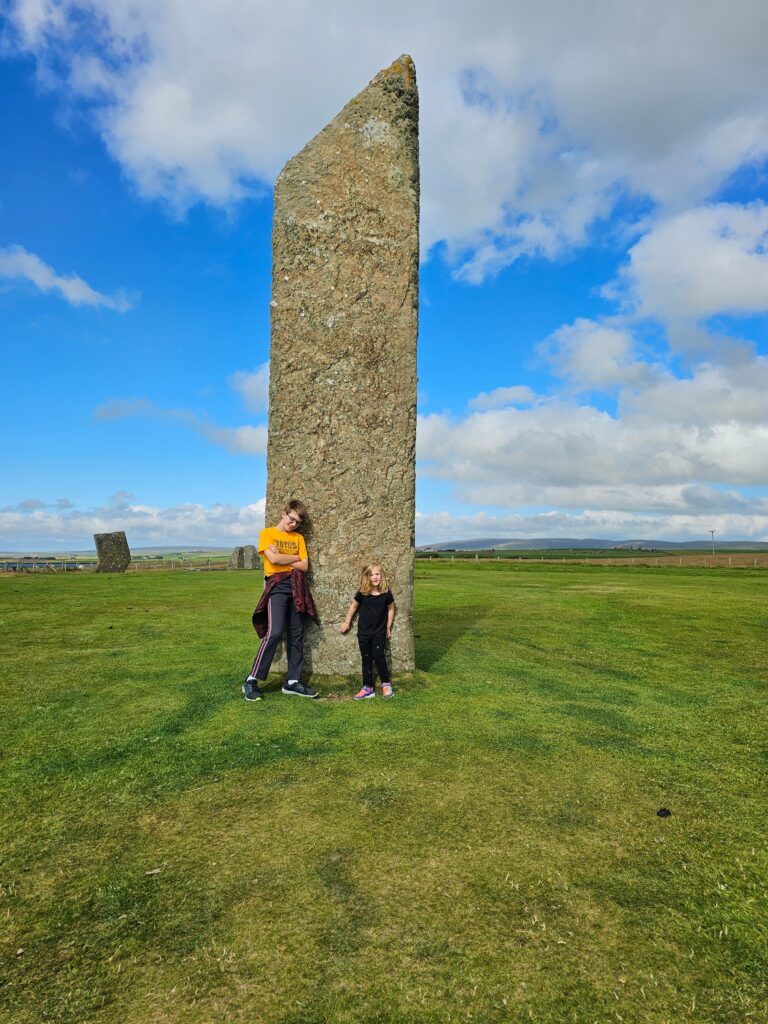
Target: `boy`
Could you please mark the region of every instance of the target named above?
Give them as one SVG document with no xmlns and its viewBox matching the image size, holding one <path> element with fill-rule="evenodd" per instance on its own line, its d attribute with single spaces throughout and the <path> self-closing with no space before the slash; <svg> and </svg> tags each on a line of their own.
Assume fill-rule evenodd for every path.
<svg viewBox="0 0 768 1024">
<path fill-rule="evenodd" d="M 304 629 L 303 614 L 308 614 L 316 620 L 317 616 L 306 582 L 309 563 L 305 541 L 298 529 L 306 519 L 307 511 L 302 502 L 294 499 L 287 504 L 277 525 L 260 531 L 258 550 L 263 559 L 265 575 L 265 590 L 253 616 L 253 624 L 262 640 L 251 670 L 242 688 L 246 701 L 256 701 L 264 699 L 257 683 L 266 680 L 278 643 L 287 629 L 288 677 L 281 690 L 284 694 L 315 698 L 318 692 L 301 682 L 304 652 Z"/>
</svg>

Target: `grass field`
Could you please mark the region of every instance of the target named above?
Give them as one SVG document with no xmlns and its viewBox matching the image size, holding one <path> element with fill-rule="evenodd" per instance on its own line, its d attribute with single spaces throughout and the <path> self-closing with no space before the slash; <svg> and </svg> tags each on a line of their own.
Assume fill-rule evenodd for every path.
<svg viewBox="0 0 768 1024">
<path fill-rule="evenodd" d="M 768 862 L 765 840 L 768 626 L 765 571 L 437 562 L 417 563 L 416 622 L 418 673 L 397 687 L 392 702 L 304 701 L 273 694 L 262 704 L 246 705 L 239 688 L 256 643 L 249 624 L 255 573 L 205 573 L 7 577 L 0 579 L 4 674 L 0 745 L 2 780 L 0 1020 L 20 1024 L 219 1024 L 393 1024 L 468 1021 L 679 1023 L 767 1022 Z"/>
</svg>

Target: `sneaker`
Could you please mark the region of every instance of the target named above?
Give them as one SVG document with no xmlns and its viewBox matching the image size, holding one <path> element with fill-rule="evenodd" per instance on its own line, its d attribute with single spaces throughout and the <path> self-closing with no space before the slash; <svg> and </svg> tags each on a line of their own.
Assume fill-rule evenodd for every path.
<svg viewBox="0 0 768 1024">
<path fill-rule="evenodd" d="M 244 696 L 247 701 L 259 701 L 264 699 L 262 692 L 259 689 L 255 680 L 247 679 L 241 688 Z"/>
<path fill-rule="evenodd" d="M 286 694 L 312 698 L 317 698 L 318 693 L 310 687 L 300 682 L 293 681 L 284 683 L 282 689 L 282 693 Z"/>
<path fill-rule="evenodd" d="M 391 683 L 383 683 L 381 688 L 382 690 L 382 697 L 389 698 L 393 696 L 394 692 Z"/>
<path fill-rule="evenodd" d="M 359 691 L 359 692 L 355 694 L 354 699 L 359 700 L 367 699 L 375 697 L 375 691 L 373 687 L 369 686 L 363 686 Z"/>
</svg>

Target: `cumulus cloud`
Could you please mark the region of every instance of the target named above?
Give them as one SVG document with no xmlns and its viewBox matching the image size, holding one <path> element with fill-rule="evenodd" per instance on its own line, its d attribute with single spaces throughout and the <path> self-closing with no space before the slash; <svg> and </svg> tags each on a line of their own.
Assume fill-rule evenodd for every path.
<svg viewBox="0 0 768 1024">
<path fill-rule="evenodd" d="M 187 409 L 173 409 L 165 408 L 150 400 L 141 398 L 128 398 L 111 400 L 98 405 L 94 411 L 95 419 L 104 421 L 120 419 L 139 415 L 167 421 L 192 430 L 213 444 L 218 445 L 235 454 L 262 455 L 266 453 L 267 443 L 267 426 L 246 425 L 235 427 L 223 427 Z"/>
<path fill-rule="evenodd" d="M 69 303 L 76 306 L 83 305 L 107 308 L 122 313 L 132 308 L 132 304 L 124 293 L 120 292 L 113 296 L 106 295 L 95 290 L 77 275 L 60 276 L 36 255 L 17 245 L 0 248 L 0 279 L 16 282 L 27 282 L 44 293 L 56 292 Z"/>
<path fill-rule="evenodd" d="M 20 501 L 14 505 L 5 506 L 2 510 L 3 512 L 12 513 L 10 512 L 27 513 L 32 512 L 45 507 L 43 502 L 37 498 L 28 498 Z"/>
<path fill-rule="evenodd" d="M 229 379 L 229 383 L 240 396 L 247 410 L 256 413 L 262 413 L 267 410 L 269 395 L 269 362 L 267 361 L 252 371 L 237 370 Z"/>
<path fill-rule="evenodd" d="M 165 508 L 138 502 L 126 492 L 120 492 L 99 508 L 62 510 L 47 506 L 24 512 L 11 508 L 0 510 L 0 530 L 6 550 L 93 548 L 93 533 L 125 530 L 131 546 L 195 544 L 227 546 L 231 544 L 255 542 L 264 524 L 265 498 L 240 507 L 229 504 L 216 504 L 209 506 L 191 503 Z"/>
<path fill-rule="evenodd" d="M 530 387 L 523 385 L 518 385 L 507 387 L 500 387 L 488 392 L 482 392 L 470 400 L 469 405 L 471 409 L 484 410 L 511 406 L 532 404 L 536 397 L 535 392 Z"/>
<path fill-rule="evenodd" d="M 332 0 L 320 6 L 304 0 L 281 6 L 247 0 L 169 2 L 109 0 L 17 0 L 12 11 L 19 47 L 37 58 L 39 67 L 68 97 L 90 105 L 107 146 L 145 196 L 162 197 L 180 208 L 200 199 L 224 205 L 269 186 L 283 162 L 312 137 L 375 72 L 403 50 L 403 24 L 418 68 L 424 114 L 421 135 L 423 243 L 444 242 L 460 276 L 476 282 L 528 252 L 550 257 L 584 242 L 595 219 L 607 215 L 622 194 L 642 196 L 674 213 L 707 198 L 735 169 L 768 156 L 768 68 L 762 43 L 768 32 L 768 8 L 762 0 L 740 0 L 737 11 L 695 0 L 653 0 L 631 5 L 599 0 L 586 5 L 557 0 L 532 5 L 521 0 L 393 2 L 375 7 Z"/>
<path fill-rule="evenodd" d="M 768 540 L 768 509 L 756 513 L 738 512 L 706 515 L 706 525 L 694 514 L 645 515 L 630 512 L 590 511 L 575 513 L 560 511 L 496 516 L 484 514 L 457 516 L 446 511 L 428 514 L 416 513 L 416 542 L 421 545 L 485 538 L 588 538 L 622 540 L 654 539 L 672 541 L 709 540 L 711 528 L 722 539 Z"/>
<path fill-rule="evenodd" d="M 734 487 L 764 487 L 768 474 L 768 390 L 765 386 L 768 361 L 759 357 L 749 364 L 732 367 L 701 366 L 685 380 L 660 371 L 646 387 L 622 391 L 616 415 L 593 406 L 551 397 L 528 408 L 481 408 L 461 418 L 436 413 L 419 417 L 417 450 L 421 475 L 452 483 L 460 500 L 478 505 L 514 506 L 551 505 L 569 509 L 590 508 L 667 511 L 701 508 L 701 487 L 709 488 L 710 502 L 723 508 L 741 500 Z"/>
<path fill-rule="evenodd" d="M 186 503 L 171 507 L 160 507 L 135 500 L 115 502 L 114 496 L 99 508 L 60 510 L 41 502 L 42 508 L 21 512 L 18 505 L 0 510 L 0 531 L 6 551 L 92 549 L 94 533 L 124 530 L 132 547 L 156 545 L 230 545 L 254 542 L 264 524 L 265 498 L 246 505 Z M 768 508 L 764 502 L 753 507 L 735 506 L 731 509 L 707 507 L 706 528 L 694 510 L 678 510 L 663 514 L 648 514 L 617 510 L 576 512 L 560 511 L 493 516 L 486 513 L 458 516 L 445 512 L 416 514 L 417 544 L 486 537 L 601 537 L 617 539 L 651 538 L 673 540 L 707 539 L 711 528 L 722 538 L 768 539 Z"/>
<path fill-rule="evenodd" d="M 567 379 L 576 390 L 606 390 L 618 387 L 638 387 L 652 381 L 658 371 L 647 362 L 635 359 L 636 342 L 630 331 L 613 327 L 605 323 L 579 318 L 572 324 L 562 326 L 539 346 L 539 352 L 545 356 L 558 376 Z"/>
<path fill-rule="evenodd" d="M 768 204 L 755 202 L 750 204 L 720 203 L 691 209 L 659 222 L 630 249 L 628 262 L 621 272 L 619 283 L 608 288 L 605 294 L 622 297 L 636 315 L 655 318 L 665 322 L 700 321 L 717 314 L 747 314 L 768 312 Z"/>
<path fill-rule="evenodd" d="M 619 407 L 625 418 L 641 429 L 644 422 L 653 422 L 687 426 L 691 430 L 707 431 L 732 425 L 739 429 L 752 429 L 768 423 L 768 357 L 756 357 L 751 360 L 730 365 L 701 364 L 690 377 L 678 378 L 670 374 L 658 375 L 651 385 L 639 391 L 623 395 Z"/>
</svg>

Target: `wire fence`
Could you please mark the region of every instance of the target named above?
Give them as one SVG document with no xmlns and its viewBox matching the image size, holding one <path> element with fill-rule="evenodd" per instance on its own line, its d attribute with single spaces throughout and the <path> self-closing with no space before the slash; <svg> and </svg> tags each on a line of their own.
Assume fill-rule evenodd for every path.
<svg viewBox="0 0 768 1024">
<path fill-rule="evenodd" d="M 693 568 L 768 568 L 768 552 L 719 552 L 706 554 L 702 552 L 681 553 L 675 552 L 654 554 L 618 555 L 603 555 L 574 554 L 560 555 L 555 553 L 539 554 L 482 553 L 458 552 L 449 555 L 445 553 L 430 555 L 422 553 L 417 556 L 419 560 L 474 562 L 496 561 L 520 564 L 530 563 L 571 564 L 602 566 L 639 566 Z"/>
<path fill-rule="evenodd" d="M 768 568 L 768 552 L 719 552 L 706 554 L 701 552 L 619 555 L 555 554 L 465 552 L 430 554 L 421 552 L 417 556 L 417 561 L 484 562 L 494 561 L 517 564 L 536 563 L 624 567 L 641 566 L 672 568 Z M 95 560 L 30 558 L 0 558 L 0 573 L 37 573 L 48 574 L 73 572 L 84 573 L 95 572 L 98 564 Z M 236 571 L 227 558 L 208 558 L 181 559 L 132 559 L 126 571 L 130 573 L 142 573 L 164 571 Z"/>
<path fill-rule="evenodd" d="M 30 558 L 0 558 L 0 572 L 13 573 L 61 573 L 72 572 L 87 573 L 96 571 L 99 563 L 95 560 Z M 218 571 L 230 568 L 228 559 L 200 558 L 172 560 L 132 559 L 126 571 L 130 573 L 138 572 L 182 570 L 189 571 Z"/>
</svg>

